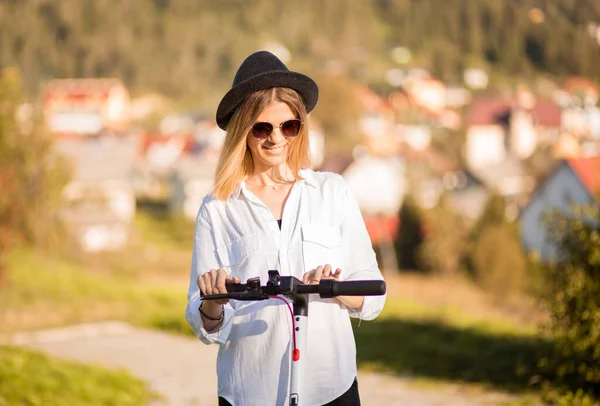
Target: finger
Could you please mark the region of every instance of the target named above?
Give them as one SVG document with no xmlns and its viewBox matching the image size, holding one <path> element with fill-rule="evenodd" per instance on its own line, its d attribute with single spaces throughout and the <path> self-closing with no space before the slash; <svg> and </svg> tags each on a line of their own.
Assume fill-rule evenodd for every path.
<svg viewBox="0 0 600 406">
<path fill-rule="evenodd" d="M 328 278 L 331 275 L 332 269 L 331 265 L 327 264 L 326 264 L 323 269 L 322 277 L 324 278 Z"/>
<path fill-rule="evenodd" d="M 228 274 L 223 270 L 219 270 L 217 273 L 215 283 L 216 291 L 219 293 L 227 293 L 227 290 L 225 285 L 226 281 L 228 278 Z"/>
<path fill-rule="evenodd" d="M 233 276 L 235 277 L 232 277 L 231 281 L 235 284 L 239 284 L 241 282 L 240 278 Z"/>
<path fill-rule="evenodd" d="M 213 289 L 212 288 L 212 283 L 210 275 L 210 273 L 206 273 L 201 276 L 203 285 L 204 285 L 204 291 L 205 295 L 209 295 L 212 294 Z"/>
<path fill-rule="evenodd" d="M 342 271 L 340 268 L 337 268 L 333 274 L 333 276 L 336 280 L 337 279 L 339 278 Z"/>
<path fill-rule="evenodd" d="M 217 272 L 216 281 L 217 292 L 223 294 L 228 294 L 226 284 L 229 280 L 230 281 L 228 273 L 223 269 L 219 269 Z M 229 299 L 219 299 L 221 300 L 217 300 L 217 304 L 218 303 L 223 305 L 229 302 Z"/>
<path fill-rule="evenodd" d="M 319 283 L 322 277 L 324 267 L 322 266 L 318 266 L 315 270 L 312 278 L 312 282 L 315 283 Z"/>
<path fill-rule="evenodd" d="M 309 272 L 304 273 L 303 277 L 302 278 L 302 282 L 307 285 L 312 278 L 313 271 Z"/>
<path fill-rule="evenodd" d="M 197 284 L 200 291 L 204 294 L 206 293 L 205 290 L 205 286 L 204 281 L 202 275 L 199 275 L 197 279 Z"/>
<path fill-rule="evenodd" d="M 211 269 L 207 274 L 207 283 L 210 287 L 211 294 L 218 294 L 216 282 L 217 278 L 217 270 L 213 269 Z"/>
</svg>

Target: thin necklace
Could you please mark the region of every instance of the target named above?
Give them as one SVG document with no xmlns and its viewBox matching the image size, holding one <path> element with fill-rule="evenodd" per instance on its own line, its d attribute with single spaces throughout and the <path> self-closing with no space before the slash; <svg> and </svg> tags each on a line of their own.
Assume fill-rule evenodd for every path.
<svg viewBox="0 0 600 406">
<path fill-rule="evenodd" d="M 272 188 L 273 190 L 277 190 L 279 187 L 288 182 L 278 182 L 271 185 L 266 185 L 254 184 L 246 181 L 245 183 L 248 185 L 257 187 L 268 188 Z"/>
</svg>

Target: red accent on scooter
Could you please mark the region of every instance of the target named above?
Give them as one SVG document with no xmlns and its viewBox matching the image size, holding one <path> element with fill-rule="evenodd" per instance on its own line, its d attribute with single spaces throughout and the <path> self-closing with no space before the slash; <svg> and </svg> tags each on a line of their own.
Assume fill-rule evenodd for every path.
<svg viewBox="0 0 600 406">
<path fill-rule="evenodd" d="M 299 349 L 294 349 L 292 358 L 294 362 L 295 361 L 298 361 L 300 358 L 300 353 Z"/>
</svg>

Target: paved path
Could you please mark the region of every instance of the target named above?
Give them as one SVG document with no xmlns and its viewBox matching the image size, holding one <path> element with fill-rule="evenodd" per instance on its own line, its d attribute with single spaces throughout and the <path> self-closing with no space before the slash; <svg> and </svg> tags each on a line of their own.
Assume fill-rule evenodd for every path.
<svg viewBox="0 0 600 406">
<path fill-rule="evenodd" d="M 162 394 L 166 400 L 156 402 L 154 406 L 216 406 L 216 379 L 215 366 L 217 347 L 205 345 L 197 340 L 134 327 L 119 321 L 106 323 L 79 325 L 65 328 L 17 334 L 8 337 L 0 338 L 0 342 L 24 346 L 42 351 L 56 357 L 113 368 L 122 368 L 147 381 L 152 389 Z M 475 394 L 464 394 L 450 386 L 431 389 L 419 388 L 412 384 L 410 379 L 369 372 L 359 372 L 359 389 L 363 406 L 398 405 L 433 406 L 459 406 L 496 405 L 509 399 L 504 395 L 495 393 Z"/>
</svg>

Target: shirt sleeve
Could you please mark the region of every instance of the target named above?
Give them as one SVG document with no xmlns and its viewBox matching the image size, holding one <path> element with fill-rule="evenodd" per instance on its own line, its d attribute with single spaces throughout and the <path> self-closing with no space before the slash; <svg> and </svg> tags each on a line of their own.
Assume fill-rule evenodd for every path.
<svg viewBox="0 0 600 406">
<path fill-rule="evenodd" d="M 192 256 L 189 287 L 187 296 L 188 302 L 185 314 L 187 320 L 197 337 L 203 342 L 207 344 L 211 344 L 215 343 L 224 344 L 228 338 L 231 328 L 234 310 L 230 303 L 224 305 L 224 318 L 219 328 L 213 332 L 207 332 L 203 325 L 202 318 L 200 314 L 199 309 L 201 303 L 200 292 L 197 283 L 197 279 L 200 275 L 213 269 L 219 269 L 219 262 L 217 258 L 213 236 L 210 225 L 203 215 L 201 206 L 196 222 L 193 251 Z"/>
<path fill-rule="evenodd" d="M 342 200 L 343 213 L 341 229 L 345 269 L 341 272 L 343 280 L 384 280 L 383 276 L 379 269 L 375 254 L 366 226 L 356 199 L 342 178 L 343 185 Z M 367 320 L 374 320 L 382 312 L 386 299 L 386 295 L 379 296 L 365 296 L 361 309 L 348 309 L 351 317 Z"/>
</svg>

